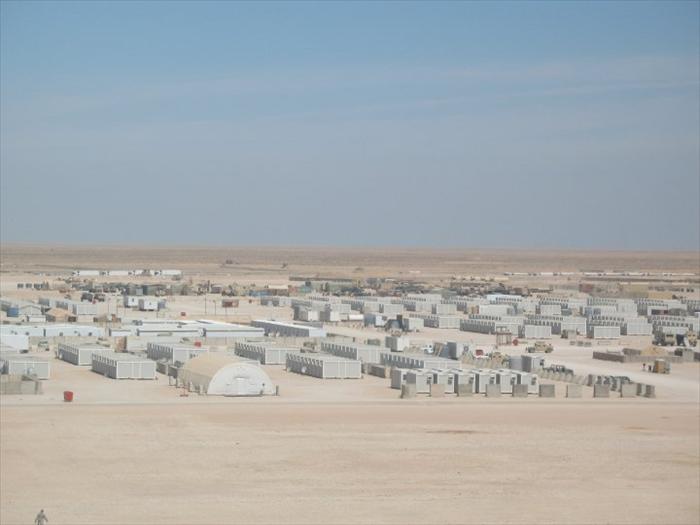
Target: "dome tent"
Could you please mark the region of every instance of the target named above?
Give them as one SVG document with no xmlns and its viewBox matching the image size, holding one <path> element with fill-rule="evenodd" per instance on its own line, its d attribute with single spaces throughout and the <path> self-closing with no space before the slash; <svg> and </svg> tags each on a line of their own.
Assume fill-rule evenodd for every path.
<svg viewBox="0 0 700 525">
<path fill-rule="evenodd" d="M 197 389 L 202 389 L 207 395 L 244 396 L 273 395 L 276 391 L 272 381 L 264 370 L 254 362 L 238 359 L 224 354 L 208 353 L 196 357 L 187 362 L 179 371 L 178 378 L 182 385 Z"/>
</svg>

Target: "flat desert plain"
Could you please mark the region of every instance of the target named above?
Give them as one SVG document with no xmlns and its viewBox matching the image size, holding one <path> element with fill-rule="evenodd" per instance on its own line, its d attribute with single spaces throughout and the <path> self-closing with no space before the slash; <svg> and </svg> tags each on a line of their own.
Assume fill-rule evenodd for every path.
<svg viewBox="0 0 700 525">
<path fill-rule="evenodd" d="M 317 274 L 327 277 L 356 277 L 409 276 L 413 278 L 447 277 L 479 273 L 557 271 L 588 271 L 592 270 L 698 272 L 698 252 L 657 252 L 526 250 L 490 250 L 395 248 L 283 247 L 232 247 L 188 246 L 178 247 L 156 246 L 82 246 L 14 244 L 3 246 L 0 252 L 0 265 L 4 271 L 64 271 L 77 269 L 177 268 L 190 274 L 216 275 L 270 272 L 274 275 Z M 233 263 L 225 267 L 221 266 L 227 261 Z"/>
<path fill-rule="evenodd" d="M 698 404 L 639 400 L 474 400 L 424 401 L 352 399 L 290 401 L 276 400 L 81 404 L 78 399 L 73 405 L 2 406 L 1 524 L 28 524 L 40 507 L 46 509 L 52 524 L 386 523 L 397 524 L 456 523 L 558 523 L 697 524 L 699 508 Z"/>
<path fill-rule="evenodd" d="M 209 398 L 192 394 L 184 398 L 161 374 L 158 381 L 111 381 L 82 368 L 52 359 L 52 375 L 41 396 L 3 396 L 0 405 L 0 524 L 29 524 L 42 507 L 52 524 L 179 524 L 280 523 L 401 524 L 522 523 L 700 524 L 700 429 L 698 364 L 678 365 L 670 376 L 641 378 L 638 364 L 617 366 L 633 379 L 657 383 L 658 398 L 608 399 L 566 399 L 560 382 L 556 399 L 487 399 L 482 396 L 401 400 L 385 379 L 367 376 L 360 380 L 323 380 L 286 373 L 281 367 L 265 366 L 282 395 L 268 398 Z M 356 269 L 395 275 L 411 265 L 437 278 L 456 272 L 550 268 L 557 264 L 573 271 L 586 267 L 693 271 L 694 254 L 553 254 L 444 252 L 378 251 L 265 250 L 217 249 L 209 250 L 9 247 L 2 255 L 4 280 L 29 272 L 89 268 L 178 268 L 204 276 L 224 271 L 236 277 L 286 279 L 278 265 L 288 261 L 291 271 L 350 274 Z M 612 366 L 568 348 L 556 348 L 562 363 L 592 371 Z M 74 403 L 62 403 L 65 388 L 76 392 Z M 226 258 L 235 259 L 237 268 L 220 269 Z"/>
</svg>

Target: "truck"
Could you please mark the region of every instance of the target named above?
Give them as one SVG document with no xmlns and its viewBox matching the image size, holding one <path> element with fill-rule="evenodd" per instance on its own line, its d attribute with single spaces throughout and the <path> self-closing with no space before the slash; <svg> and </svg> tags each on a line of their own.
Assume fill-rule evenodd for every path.
<svg viewBox="0 0 700 525">
<path fill-rule="evenodd" d="M 548 367 L 542 369 L 545 371 L 560 373 L 569 374 L 573 375 L 574 373 L 573 369 L 571 369 L 563 365 L 562 365 L 553 364 Z"/>
<path fill-rule="evenodd" d="M 552 353 L 554 349 L 552 345 L 543 341 L 537 341 L 534 345 L 526 348 L 527 353 Z"/>
</svg>

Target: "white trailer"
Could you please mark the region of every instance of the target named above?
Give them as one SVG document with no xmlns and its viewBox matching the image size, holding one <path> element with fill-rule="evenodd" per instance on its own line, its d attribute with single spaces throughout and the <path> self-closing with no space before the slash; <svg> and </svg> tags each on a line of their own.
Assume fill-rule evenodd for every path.
<svg viewBox="0 0 700 525">
<path fill-rule="evenodd" d="M 92 362 L 92 356 L 94 352 L 99 352 L 112 351 L 104 346 L 94 345 L 73 345 L 59 342 L 57 352 L 57 357 L 62 360 L 78 366 L 91 366 Z"/>
<path fill-rule="evenodd" d="M 517 376 L 511 370 L 501 369 L 496 371 L 495 376 L 496 380 L 496 384 L 499 384 L 500 386 L 501 393 L 512 394 L 513 390 L 513 385 L 517 383 Z"/>
<path fill-rule="evenodd" d="M 48 360 L 28 356 L 21 354 L 3 354 L 4 365 L 1 373 L 12 375 L 24 375 L 35 376 L 42 381 L 50 378 L 50 364 Z"/>
<path fill-rule="evenodd" d="M 281 347 L 266 343 L 240 342 L 236 342 L 234 351 L 238 356 L 257 361 L 265 365 L 282 365 L 286 364 L 286 356 L 288 352 L 296 351 L 298 349 Z"/>
<path fill-rule="evenodd" d="M 315 354 L 287 353 L 286 360 L 286 367 L 287 371 L 324 379 L 358 379 L 362 378 L 361 362 L 357 360 L 352 360 L 334 356 Z"/>
<path fill-rule="evenodd" d="M 526 339 L 548 339 L 552 338 L 552 330 L 551 326 L 547 325 L 542 325 L 526 324 L 521 327 L 520 336 Z"/>
<path fill-rule="evenodd" d="M 158 300 L 150 298 L 139 298 L 138 307 L 140 311 L 158 311 Z"/>
<path fill-rule="evenodd" d="M 115 379 L 144 379 L 151 380 L 155 379 L 156 369 L 156 362 L 129 354 L 116 353 L 112 352 L 92 353 L 92 370 L 107 377 Z"/>
<path fill-rule="evenodd" d="M 433 372 L 429 370 L 415 369 L 411 369 L 406 372 L 405 377 L 405 383 L 415 385 L 416 393 L 430 393 L 430 386 L 433 380 Z"/>
<path fill-rule="evenodd" d="M 209 351 L 208 348 L 197 347 L 193 345 L 156 343 L 148 342 L 146 352 L 147 358 L 156 361 L 163 359 L 170 363 L 174 363 L 178 362 L 183 364 L 195 357 Z"/>
<path fill-rule="evenodd" d="M 516 384 L 521 385 L 528 385 L 528 394 L 539 394 L 539 379 L 536 374 L 520 371 L 512 371 L 516 378 Z"/>
<path fill-rule="evenodd" d="M 392 351 L 397 352 L 402 352 L 410 347 L 410 341 L 408 337 L 396 336 L 385 336 L 385 346 Z"/>
<path fill-rule="evenodd" d="M 414 355 L 400 353 L 386 352 L 380 352 L 379 358 L 382 365 L 409 369 L 449 369 L 454 368 L 457 363 L 452 360 L 444 358 L 427 356 L 418 354 Z"/>
<path fill-rule="evenodd" d="M 391 388 L 400 390 L 402 385 L 405 382 L 406 374 L 410 369 L 396 368 L 391 368 L 390 376 L 391 384 Z"/>
<path fill-rule="evenodd" d="M 139 302 L 140 296 L 125 295 L 123 297 L 123 306 L 129 308 L 137 307 L 139 306 Z"/>
<path fill-rule="evenodd" d="M 10 347 L 20 352 L 24 352 L 28 351 L 29 347 L 29 336 L 27 335 L 20 334 L 0 333 L 0 343 L 4 346 Z"/>
<path fill-rule="evenodd" d="M 361 361 L 365 363 L 379 363 L 379 356 L 381 348 L 377 346 L 346 342 L 322 341 L 320 347 L 323 352 L 348 359 Z"/>
</svg>

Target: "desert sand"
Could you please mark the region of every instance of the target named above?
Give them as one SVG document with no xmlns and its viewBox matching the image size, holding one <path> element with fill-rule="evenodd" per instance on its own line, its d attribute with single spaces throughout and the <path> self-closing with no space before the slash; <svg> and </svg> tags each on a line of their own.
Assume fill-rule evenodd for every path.
<svg viewBox="0 0 700 525">
<path fill-rule="evenodd" d="M 52 359 L 52 379 L 45 382 L 43 396 L 4 396 L 0 402 L 0 524 L 30 524 L 38 510 L 44 507 L 51 524 L 385 523 L 390 524 L 475 523 L 534 523 L 695 524 L 700 522 L 700 381 L 698 364 L 678 365 L 671 376 L 642 376 L 638 366 L 591 361 L 589 350 L 560 344 L 555 350 L 556 361 L 584 372 L 614 371 L 657 385 L 658 399 L 592 399 L 588 391 L 582 399 L 565 399 L 561 383 L 557 399 L 459 398 L 401 400 L 385 379 L 367 376 L 359 380 L 323 380 L 287 373 L 280 367 L 264 367 L 280 388 L 280 397 L 241 399 L 184 396 L 160 374 L 158 381 L 111 381 L 88 370 Z M 474 272 L 594 268 L 692 270 L 695 254 L 503 253 L 354 250 L 183 249 L 46 248 L 16 247 L 2 248 L 3 291 L 12 290 L 14 280 L 38 271 L 64 273 L 73 268 L 176 267 L 199 275 L 284 283 L 292 272 L 352 275 L 357 266 L 370 273 L 397 275 L 410 266 L 438 280 L 472 268 Z M 242 321 L 268 313 L 283 318 L 290 312 L 243 303 L 237 315 Z M 480 335 L 450 330 L 426 331 L 419 338 L 472 340 Z M 177 298 L 169 308 L 202 315 L 202 298 Z M 336 328 L 339 334 L 373 337 L 382 333 L 358 328 Z M 63 403 L 62 390 L 75 390 L 75 402 Z M 226 257 L 237 260 L 233 268 L 220 268 Z"/>
</svg>

